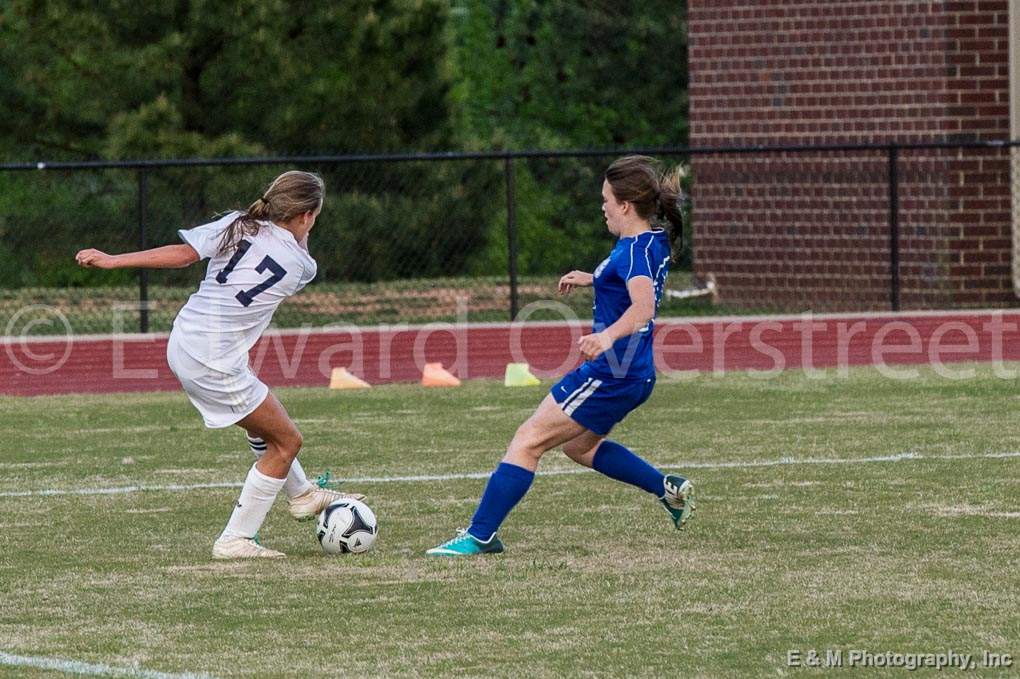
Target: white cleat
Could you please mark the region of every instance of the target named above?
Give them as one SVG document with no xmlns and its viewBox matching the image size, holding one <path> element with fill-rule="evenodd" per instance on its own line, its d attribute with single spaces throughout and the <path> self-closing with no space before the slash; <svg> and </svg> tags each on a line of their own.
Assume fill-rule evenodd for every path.
<svg viewBox="0 0 1020 679">
<path fill-rule="evenodd" d="M 261 558 L 279 558 L 286 557 L 284 553 L 263 547 L 255 542 L 253 538 L 233 537 L 221 537 L 215 541 L 212 554 L 214 559 L 238 559 Z"/>
<path fill-rule="evenodd" d="M 289 509 L 292 517 L 298 520 L 307 520 L 315 517 L 331 503 L 338 500 L 362 500 L 366 497 L 362 494 L 350 494 L 324 488 L 314 487 L 305 493 L 289 500 Z"/>
</svg>

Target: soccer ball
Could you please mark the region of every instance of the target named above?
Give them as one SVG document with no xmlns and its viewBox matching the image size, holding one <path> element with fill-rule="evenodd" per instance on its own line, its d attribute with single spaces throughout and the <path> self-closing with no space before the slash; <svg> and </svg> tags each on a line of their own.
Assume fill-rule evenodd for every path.
<svg viewBox="0 0 1020 679">
<path fill-rule="evenodd" d="M 334 500 L 319 514 L 317 522 L 317 537 L 323 549 L 327 554 L 362 553 L 371 549 L 376 539 L 378 528 L 376 517 L 371 509 L 363 502 L 351 499 Z"/>
</svg>

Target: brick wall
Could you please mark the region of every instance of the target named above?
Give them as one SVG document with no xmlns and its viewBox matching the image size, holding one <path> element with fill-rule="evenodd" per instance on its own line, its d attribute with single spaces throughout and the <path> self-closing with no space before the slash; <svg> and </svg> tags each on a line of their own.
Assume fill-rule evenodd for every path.
<svg viewBox="0 0 1020 679">
<path fill-rule="evenodd" d="M 1009 138 L 1007 0 L 957 2 L 780 0 L 747 2 L 689 0 L 691 146 L 717 146 L 993 139 Z M 880 309 L 889 305 L 888 160 L 881 151 L 802 154 L 694 155 L 694 255 L 699 274 L 715 273 L 725 302 L 744 308 Z M 1010 167 L 1007 151 L 903 151 L 900 158 L 901 300 L 904 308 L 1007 305 L 1014 302 L 1011 284 Z"/>
</svg>

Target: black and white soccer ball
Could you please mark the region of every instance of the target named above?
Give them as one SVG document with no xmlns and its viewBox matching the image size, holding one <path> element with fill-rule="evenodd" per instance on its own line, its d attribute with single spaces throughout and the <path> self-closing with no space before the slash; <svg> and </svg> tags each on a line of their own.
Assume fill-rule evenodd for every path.
<svg viewBox="0 0 1020 679">
<path fill-rule="evenodd" d="M 323 550 L 328 554 L 359 553 L 367 552 L 374 545 L 378 531 L 377 520 L 372 510 L 363 502 L 351 499 L 342 499 L 331 502 L 319 515 L 317 521 L 317 536 Z"/>
</svg>

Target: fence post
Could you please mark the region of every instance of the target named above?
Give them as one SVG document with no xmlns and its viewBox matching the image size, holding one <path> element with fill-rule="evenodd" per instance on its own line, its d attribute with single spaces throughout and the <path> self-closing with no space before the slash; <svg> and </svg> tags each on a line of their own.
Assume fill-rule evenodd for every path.
<svg viewBox="0 0 1020 679">
<path fill-rule="evenodd" d="M 890 274 L 890 304 L 893 311 L 900 311 L 900 276 L 899 265 L 900 261 L 899 242 L 899 214 L 898 167 L 899 147 L 891 144 L 888 149 L 889 204 Z"/>
<path fill-rule="evenodd" d="M 513 156 L 507 155 L 504 160 L 505 170 L 507 205 L 508 262 L 510 285 L 510 320 L 513 321 L 517 317 L 519 303 L 518 294 L 517 251 L 518 246 L 517 239 L 515 208 L 515 174 Z"/>
<path fill-rule="evenodd" d="M 147 198 L 147 172 L 141 168 L 138 172 L 138 244 L 139 250 L 147 249 L 146 226 Z M 139 332 L 147 333 L 149 329 L 148 302 L 148 271 L 143 268 L 139 268 Z"/>
</svg>

